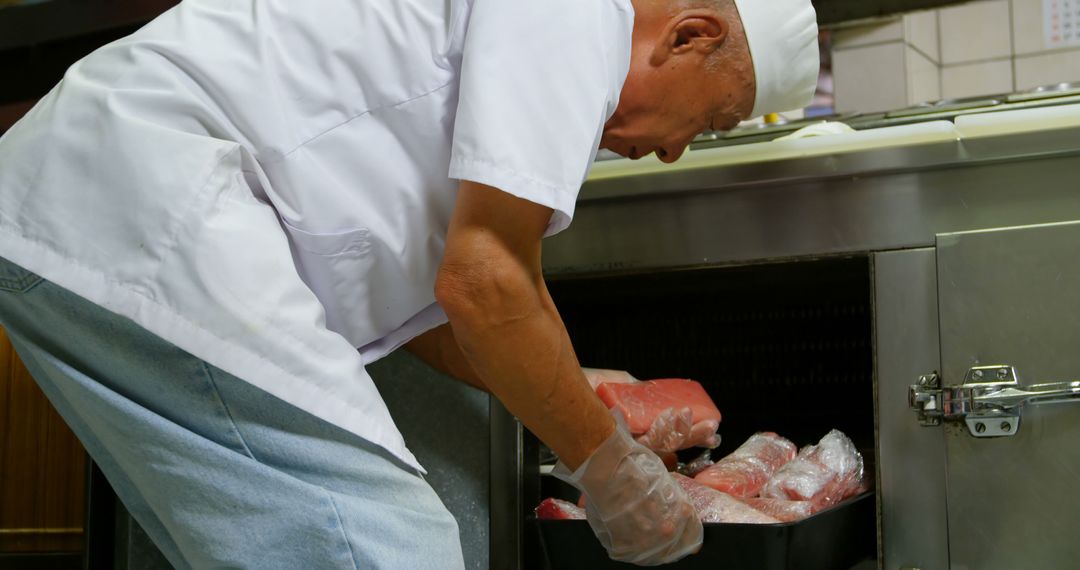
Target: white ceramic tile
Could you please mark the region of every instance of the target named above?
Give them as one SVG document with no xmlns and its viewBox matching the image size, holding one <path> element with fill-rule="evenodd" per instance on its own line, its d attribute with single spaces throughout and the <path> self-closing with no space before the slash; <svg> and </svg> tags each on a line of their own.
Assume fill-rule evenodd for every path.
<svg viewBox="0 0 1080 570">
<path fill-rule="evenodd" d="M 1008 0 L 982 0 L 940 10 L 941 60 L 943 64 L 964 63 L 1010 56 L 1012 48 L 1010 14 Z"/>
<path fill-rule="evenodd" d="M 904 26 L 900 17 L 887 21 L 879 22 L 838 29 L 833 32 L 832 39 L 834 49 L 844 49 L 888 42 L 904 39 Z"/>
<path fill-rule="evenodd" d="M 1016 89 L 1021 90 L 1028 89 L 1042 85 L 1064 82 L 1080 82 L 1080 48 L 1067 51 L 1053 52 L 1021 57 L 1017 57 L 1015 61 L 1016 79 Z"/>
<path fill-rule="evenodd" d="M 835 107 L 838 112 L 858 111 L 863 112 L 889 110 L 907 106 L 907 94 L 905 64 L 905 52 L 908 48 L 901 40 L 893 43 L 833 51 L 833 63 Z"/>
<path fill-rule="evenodd" d="M 935 10 L 915 12 L 904 16 L 904 35 L 907 42 L 917 50 L 921 52 L 934 62 L 940 62 L 938 23 L 938 12 Z"/>
<path fill-rule="evenodd" d="M 911 105 L 923 102 L 941 99 L 940 74 L 940 67 L 916 50 L 908 46 L 906 54 L 907 84 L 907 103 Z"/>
<path fill-rule="evenodd" d="M 1019 55 L 1039 52 L 1044 50 L 1043 27 L 1043 0 L 1012 0 L 1012 26 L 1014 41 L 1014 53 Z"/>
<path fill-rule="evenodd" d="M 956 98 L 980 95 L 990 95 L 1008 93 L 1013 91 L 1012 62 L 1010 59 L 949 66 L 942 67 L 942 98 Z"/>
</svg>

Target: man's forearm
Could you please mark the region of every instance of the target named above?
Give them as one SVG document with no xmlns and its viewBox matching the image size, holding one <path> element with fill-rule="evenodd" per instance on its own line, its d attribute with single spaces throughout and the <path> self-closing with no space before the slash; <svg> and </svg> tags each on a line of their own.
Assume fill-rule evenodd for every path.
<svg viewBox="0 0 1080 570">
<path fill-rule="evenodd" d="M 615 431 L 614 420 L 586 381 L 559 315 L 542 279 L 541 240 L 553 214 L 551 209 L 482 184 L 462 180 L 448 232 L 443 261 L 435 285 L 435 297 L 446 312 L 456 340 L 466 360 L 487 389 L 574 470 L 582 463 Z"/>
<path fill-rule="evenodd" d="M 447 309 L 454 335 L 465 357 L 482 382 L 506 407 L 555 452 L 571 469 L 575 469 L 614 431 L 614 422 L 603 403 L 597 398 L 584 377 L 565 328 L 541 278 L 532 279 L 524 272 L 502 272 L 499 284 L 486 289 L 483 295 L 462 295 L 467 301 L 452 304 Z"/>
</svg>

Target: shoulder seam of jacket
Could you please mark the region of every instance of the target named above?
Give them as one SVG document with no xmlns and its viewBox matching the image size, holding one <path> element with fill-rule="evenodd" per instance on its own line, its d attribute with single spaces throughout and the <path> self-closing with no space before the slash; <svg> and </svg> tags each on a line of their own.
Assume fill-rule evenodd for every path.
<svg viewBox="0 0 1080 570">
<path fill-rule="evenodd" d="M 281 155 L 280 157 L 273 161 L 274 163 L 283 161 L 295 152 L 310 143 L 320 138 L 357 119 L 386 109 L 398 107 L 428 96 L 445 88 L 451 85 L 454 81 L 452 80 L 419 94 L 397 102 L 367 109 L 340 122 L 316 134 L 301 142 L 291 149 Z"/>
</svg>

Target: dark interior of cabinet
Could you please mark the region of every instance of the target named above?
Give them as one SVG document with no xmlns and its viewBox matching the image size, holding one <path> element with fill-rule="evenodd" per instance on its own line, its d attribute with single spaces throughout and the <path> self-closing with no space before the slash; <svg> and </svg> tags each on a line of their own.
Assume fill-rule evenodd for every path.
<svg viewBox="0 0 1080 570">
<path fill-rule="evenodd" d="M 549 286 L 583 366 L 623 369 L 642 379 L 678 377 L 699 380 L 721 409 L 723 442 L 714 457 L 728 453 L 757 431 L 775 431 L 801 446 L 815 442 L 834 427 L 848 434 L 871 463 L 874 446 L 870 270 L 866 256 L 737 267 L 688 270 L 623 276 L 550 280 Z"/>
</svg>

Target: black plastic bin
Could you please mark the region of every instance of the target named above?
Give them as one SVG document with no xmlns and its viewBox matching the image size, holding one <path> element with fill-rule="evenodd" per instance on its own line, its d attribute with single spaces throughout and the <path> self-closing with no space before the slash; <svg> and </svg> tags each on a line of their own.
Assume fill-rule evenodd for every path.
<svg viewBox="0 0 1080 570">
<path fill-rule="evenodd" d="M 876 529 L 874 492 L 868 492 L 801 521 L 768 525 L 742 524 L 706 524 L 703 546 L 699 553 L 663 567 L 682 570 L 847 570 L 859 563 L 876 556 Z M 547 520 L 532 519 L 531 524 L 538 534 L 548 569 L 557 570 L 592 570 L 612 568 L 639 568 L 632 565 L 611 561 L 585 521 Z"/>
</svg>

